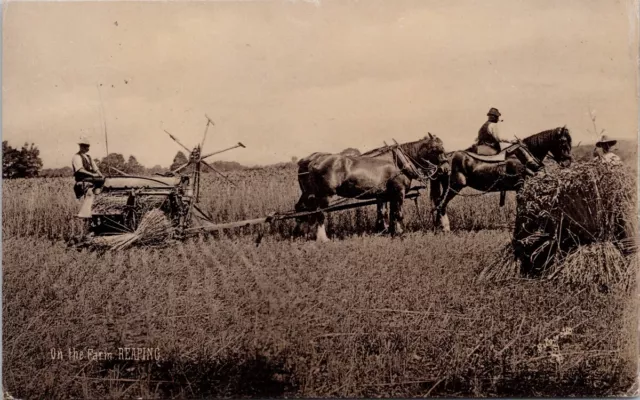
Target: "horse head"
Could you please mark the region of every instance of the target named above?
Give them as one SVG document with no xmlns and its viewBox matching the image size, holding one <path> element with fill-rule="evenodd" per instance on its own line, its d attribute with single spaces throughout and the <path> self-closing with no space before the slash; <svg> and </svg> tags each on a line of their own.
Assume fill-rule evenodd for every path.
<svg viewBox="0 0 640 400">
<path fill-rule="evenodd" d="M 562 167 L 569 167 L 572 162 L 572 140 L 569 129 L 565 126 L 556 128 L 553 133 L 552 147 L 549 150 L 556 162 Z"/>
<path fill-rule="evenodd" d="M 431 164 L 437 166 L 439 173 L 448 173 L 449 169 L 449 164 L 444 147 L 443 141 L 438 137 L 428 132 L 428 135 L 423 138 L 419 143 L 420 143 L 418 158 L 420 160 L 426 160 Z"/>
<path fill-rule="evenodd" d="M 569 130 L 566 126 L 546 130 L 530 136 L 521 141 L 527 148 L 538 160 L 542 162 L 550 152 L 552 158 L 562 167 L 569 167 L 572 162 L 572 139 Z"/>
</svg>

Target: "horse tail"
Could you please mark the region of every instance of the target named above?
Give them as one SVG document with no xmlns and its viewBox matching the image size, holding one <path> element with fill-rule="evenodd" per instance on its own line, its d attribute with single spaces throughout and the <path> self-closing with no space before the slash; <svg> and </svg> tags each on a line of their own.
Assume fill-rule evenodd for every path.
<svg viewBox="0 0 640 400">
<path fill-rule="evenodd" d="M 305 192 L 309 178 L 310 170 L 310 164 L 315 159 L 316 152 L 308 157 L 300 159 L 297 163 L 298 167 L 298 180 L 301 191 Z"/>
<path fill-rule="evenodd" d="M 301 196 L 295 207 L 296 211 L 303 211 L 314 208 L 317 202 L 316 196 L 317 194 L 317 184 L 314 180 L 318 178 L 312 173 L 312 164 L 326 153 L 316 152 L 298 161 L 298 181 L 301 192 Z"/>
<path fill-rule="evenodd" d="M 309 171 L 308 166 L 309 163 L 303 163 L 299 161 L 298 177 L 298 181 L 301 192 L 301 196 L 296 204 L 294 209 L 298 212 L 305 211 L 309 206 L 308 202 L 310 198 L 314 197 L 313 188 Z"/>
</svg>

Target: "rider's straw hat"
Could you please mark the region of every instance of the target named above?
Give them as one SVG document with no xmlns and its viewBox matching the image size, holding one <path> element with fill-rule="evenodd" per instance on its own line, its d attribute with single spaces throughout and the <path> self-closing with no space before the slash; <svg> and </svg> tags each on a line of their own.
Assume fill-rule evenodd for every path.
<svg viewBox="0 0 640 400">
<path fill-rule="evenodd" d="M 614 146 L 617 142 L 617 140 L 611 139 L 606 135 L 602 135 L 601 139 L 596 143 L 597 148 L 598 147 L 600 147 L 604 144 L 608 144 L 612 146 Z"/>
<path fill-rule="evenodd" d="M 83 136 L 78 140 L 78 144 L 90 145 L 90 142 L 88 138 L 84 136 Z"/>
<path fill-rule="evenodd" d="M 497 117 L 500 117 L 501 115 L 501 113 L 495 108 L 491 108 L 487 114 L 487 116 L 493 115 Z"/>
</svg>

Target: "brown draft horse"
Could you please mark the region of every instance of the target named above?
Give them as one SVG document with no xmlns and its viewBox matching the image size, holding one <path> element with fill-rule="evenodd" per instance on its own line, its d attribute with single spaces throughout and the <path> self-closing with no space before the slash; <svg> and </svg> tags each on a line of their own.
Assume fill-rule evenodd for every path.
<svg viewBox="0 0 640 400">
<path fill-rule="evenodd" d="M 565 126 L 540 132 L 523 139 L 517 144 L 509 146 L 496 156 L 480 156 L 469 151 L 469 149 L 447 153 L 451 169 L 450 176 L 441 176 L 436 180 L 431 182 L 430 189 L 431 198 L 434 203 L 434 226 L 445 231 L 450 230 L 447 212 L 447 204 L 465 187 L 470 187 L 483 192 L 497 192 L 516 191 L 520 190 L 526 176 L 538 171 L 543 166 L 543 162 L 549 153 L 561 167 L 570 167 L 572 160 L 572 139 L 569 131 Z"/>
<path fill-rule="evenodd" d="M 295 207 L 296 212 L 323 210 L 329 206 L 329 199 L 334 196 L 363 200 L 376 199 L 378 208 L 378 220 L 376 224 L 378 229 L 386 225 L 382 210 L 389 201 L 391 214 L 390 222 L 392 235 L 401 235 L 403 231 L 403 201 L 413 179 L 420 179 L 423 173 L 431 177 L 445 169 L 447 162 L 442 140 L 430 133 L 422 139 L 413 142 L 378 148 L 358 156 L 316 152 L 298 162 L 298 180 L 302 193 Z M 317 224 L 316 241 L 328 242 L 325 227 L 325 213 L 321 211 L 308 217 L 298 218 L 295 232 L 299 232 L 301 223 Z"/>
</svg>

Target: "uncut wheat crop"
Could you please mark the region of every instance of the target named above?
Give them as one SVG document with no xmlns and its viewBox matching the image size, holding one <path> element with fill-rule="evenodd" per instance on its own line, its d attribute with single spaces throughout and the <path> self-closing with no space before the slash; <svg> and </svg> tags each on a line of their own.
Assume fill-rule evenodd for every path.
<svg viewBox="0 0 640 400">
<path fill-rule="evenodd" d="M 286 164 L 280 167 L 258 168 L 228 173 L 235 186 L 212 174 L 204 174 L 202 181 L 201 207 L 212 215 L 214 221 L 221 223 L 263 217 L 275 212 L 291 212 L 300 195 L 295 165 Z M 73 193 L 73 180 L 69 178 L 10 180 L 3 183 L 3 232 L 5 237 L 20 236 L 39 236 L 54 239 L 65 239 L 82 232 L 82 223 L 75 217 L 79 204 Z M 494 193 L 479 196 L 477 192 L 470 189 L 448 206 L 452 229 L 474 230 L 508 228 L 512 222 L 515 210 L 513 193 L 508 193 L 508 200 L 504 207 L 499 207 L 499 196 Z M 362 209 L 346 210 L 328 215 L 328 233 L 339 237 L 374 232 L 376 212 L 374 205 Z M 408 231 L 428 230 L 432 227 L 431 204 L 428 189 L 422 189 L 417 204 L 412 199 L 405 201 L 405 223 Z M 266 227 L 272 234 L 289 237 L 295 223 L 287 221 Z M 231 232 L 231 234 L 247 234 L 255 230 L 245 230 Z"/>
</svg>

